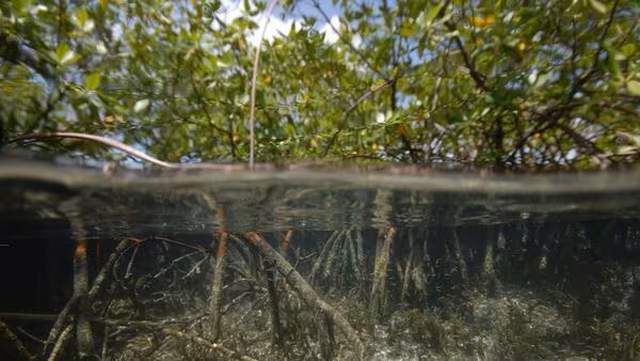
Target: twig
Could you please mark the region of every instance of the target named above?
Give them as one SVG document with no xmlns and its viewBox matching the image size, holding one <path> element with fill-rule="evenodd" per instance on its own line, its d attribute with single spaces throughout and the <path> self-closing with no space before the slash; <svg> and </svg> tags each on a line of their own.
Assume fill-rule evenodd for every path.
<svg viewBox="0 0 640 361">
<path fill-rule="evenodd" d="M 338 128 L 333 134 L 329 140 L 323 151 L 322 157 L 326 157 L 328 153 L 332 147 L 335 143 L 339 134 L 344 130 L 345 124 L 347 120 L 351 115 L 358 107 L 362 103 L 374 94 L 392 84 L 396 80 L 392 79 L 388 79 L 379 85 L 370 89 L 359 97 L 356 101 L 352 103 L 349 107 L 343 114 L 341 118 L 338 122 Z"/>
<path fill-rule="evenodd" d="M 37 337 L 31 333 L 25 330 L 24 328 L 20 327 L 16 327 L 16 330 L 20 332 L 21 334 L 35 342 L 36 342 L 42 345 L 44 344 L 45 340 L 41 339 Z"/>
<path fill-rule="evenodd" d="M 478 71 L 469 55 L 464 47 L 463 43 L 459 36 L 455 35 L 453 39 L 459 51 L 461 52 L 465 66 L 469 72 L 477 87 L 483 91 L 488 91 L 489 89 L 486 84 L 486 77 Z M 451 32 L 457 30 L 455 25 L 451 22 L 446 22 L 446 25 Z"/>
<path fill-rule="evenodd" d="M 179 246 L 187 248 L 207 254 L 211 255 L 213 254 L 211 250 L 205 247 L 196 244 L 192 244 L 177 240 L 171 239 L 166 237 L 158 236 L 153 236 L 148 239 L 151 240 L 157 240 L 165 242 Z"/>
<path fill-rule="evenodd" d="M 323 10 L 318 0 L 311 0 L 314 6 L 325 20 L 326 24 L 330 26 L 331 30 L 337 35 L 340 40 L 348 46 L 353 53 L 355 53 L 366 66 L 370 70 L 379 75 L 380 77 L 384 77 L 384 74 L 370 62 L 366 54 L 364 54 L 356 48 L 352 42 L 345 38 L 345 37 L 333 24 L 327 13 Z"/>
<path fill-rule="evenodd" d="M 207 119 L 208 125 L 217 131 L 227 136 L 229 140 L 231 148 L 231 153 L 232 159 L 236 160 L 237 156 L 236 151 L 236 147 L 234 139 L 232 130 L 228 131 L 217 125 L 215 123 L 207 107 L 207 103 L 202 95 L 198 89 L 197 85 L 195 81 L 193 71 L 190 75 L 191 80 L 191 84 L 199 104 Z"/>
<path fill-rule="evenodd" d="M 119 256 L 129 245 L 132 241 L 127 238 L 118 243 L 118 244 L 105 263 L 96 277 L 92 286 L 88 294 L 89 301 L 92 302 L 96 297 L 99 292 L 102 288 L 109 272 Z"/>
</svg>

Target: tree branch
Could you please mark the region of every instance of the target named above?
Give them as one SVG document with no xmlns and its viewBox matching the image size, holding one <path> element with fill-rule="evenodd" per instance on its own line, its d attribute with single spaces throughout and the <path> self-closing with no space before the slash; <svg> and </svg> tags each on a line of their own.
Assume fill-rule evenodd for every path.
<svg viewBox="0 0 640 361">
<path fill-rule="evenodd" d="M 478 88 L 485 92 L 489 90 L 486 84 L 486 77 L 477 70 L 471 58 L 464 47 L 462 41 L 459 36 L 455 35 L 453 39 L 457 47 L 462 55 L 465 66 L 469 72 L 470 75 Z M 452 32 L 457 30 L 456 26 L 452 22 L 448 21 L 445 23 L 447 27 Z"/>
</svg>

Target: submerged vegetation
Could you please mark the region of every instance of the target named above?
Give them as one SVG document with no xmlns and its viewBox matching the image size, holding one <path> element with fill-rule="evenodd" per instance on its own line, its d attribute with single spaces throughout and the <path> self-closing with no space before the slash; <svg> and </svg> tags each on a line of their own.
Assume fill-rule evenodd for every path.
<svg viewBox="0 0 640 361">
<path fill-rule="evenodd" d="M 287 29 L 271 24 L 282 36 L 268 37 L 261 49 L 260 72 L 256 79 L 255 114 L 256 160 L 263 162 L 313 159 L 404 162 L 430 165 L 448 162 L 505 169 L 591 169 L 637 161 L 639 153 L 640 115 L 640 6 L 637 0 L 439 1 L 426 0 L 362 1 L 281 0 L 274 16 L 284 16 Z M 0 116 L 2 144 L 31 133 L 78 132 L 107 136 L 141 148 L 161 159 L 175 162 L 226 161 L 248 161 L 254 127 L 249 127 L 251 82 L 257 41 L 267 4 L 263 1 L 174 1 L 158 0 L 73 2 L 65 0 L 11 0 L 0 3 Z M 91 144 L 66 142 L 30 145 L 34 148 L 104 159 L 123 159 L 122 155 Z"/>
<path fill-rule="evenodd" d="M 1 351 L 15 359 L 186 360 L 520 360 L 543 359 L 582 360 L 596 359 L 637 360 L 640 355 L 640 273 L 640 225 L 634 217 L 579 217 L 577 210 L 552 220 L 544 213 L 531 213 L 526 219 L 511 217 L 507 209 L 485 213 L 494 220 L 480 223 L 464 216 L 478 205 L 446 202 L 447 195 L 378 189 L 362 190 L 356 201 L 361 209 L 372 208 L 373 228 L 358 223 L 328 231 L 290 227 L 256 232 L 254 226 L 238 226 L 232 217 L 247 217 L 230 198 L 233 190 L 208 192 L 188 190 L 157 192 L 89 189 L 74 196 L 53 193 L 34 195 L 35 188 L 14 187 L 5 214 L 21 212 L 57 222 L 59 228 L 71 227 L 75 244 L 66 243 L 65 250 L 73 249 L 73 280 L 63 277 L 56 288 L 70 289 L 57 314 L 0 312 Z M 286 188 L 269 188 L 284 205 L 292 194 L 300 204 L 322 200 L 332 205 L 333 190 L 316 199 L 319 190 Z M 407 199 L 412 205 L 429 204 L 429 216 L 415 223 L 398 221 L 393 215 Z M 66 263 L 72 256 L 59 246 L 51 257 L 61 254 Z M 182 225 L 167 227 L 167 219 Z M 485 200 L 486 210 L 493 201 Z"/>
</svg>

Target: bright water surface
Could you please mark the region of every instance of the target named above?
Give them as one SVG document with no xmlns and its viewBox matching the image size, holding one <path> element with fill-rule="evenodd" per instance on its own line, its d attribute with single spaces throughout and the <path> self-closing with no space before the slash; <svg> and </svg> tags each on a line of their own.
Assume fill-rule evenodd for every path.
<svg viewBox="0 0 640 361">
<path fill-rule="evenodd" d="M 0 360 L 25 358 L 71 360 L 285 360 L 639 360 L 640 352 L 640 173 L 616 173 L 494 177 L 397 169 L 366 172 L 344 169 L 160 174 L 125 172 L 110 177 L 94 170 L 10 161 L 0 162 L 0 327 Z"/>
</svg>

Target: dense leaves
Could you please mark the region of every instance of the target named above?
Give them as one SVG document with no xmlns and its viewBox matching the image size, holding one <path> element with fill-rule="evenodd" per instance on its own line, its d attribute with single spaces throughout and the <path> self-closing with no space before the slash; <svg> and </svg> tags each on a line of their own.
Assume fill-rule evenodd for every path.
<svg viewBox="0 0 640 361">
<path fill-rule="evenodd" d="M 401 0 L 391 2 L 303 0 L 282 2 L 281 13 L 296 20 L 287 32 L 263 45 L 257 96 L 256 154 L 259 161 L 317 159 L 398 161 L 425 164 L 452 162 L 502 168 L 598 168 L 638 159 L 640 152 L 640 3 L 630 0 L 445 1 Z M 0 4 L 0 115 L 4 128 L 4 141 L 28 132 L 79 131 L 119 138 L 163 159 L 178 161 L 247 161 L 249 148 L 247 124 L 252 61 L 259 18 L 267 4 L 244 1 L 242 15 L 230 19 L 224 15 L 229 10 L 218 1 L 104 0 L 87 2 L 11 0 Z M 65 142 L 60 150 L 79 151 L 99 158 L 119 156 L 91 145 Z M 330 17 L 329 7 L 340 10 L 339 17 Z"/>
</svg>

